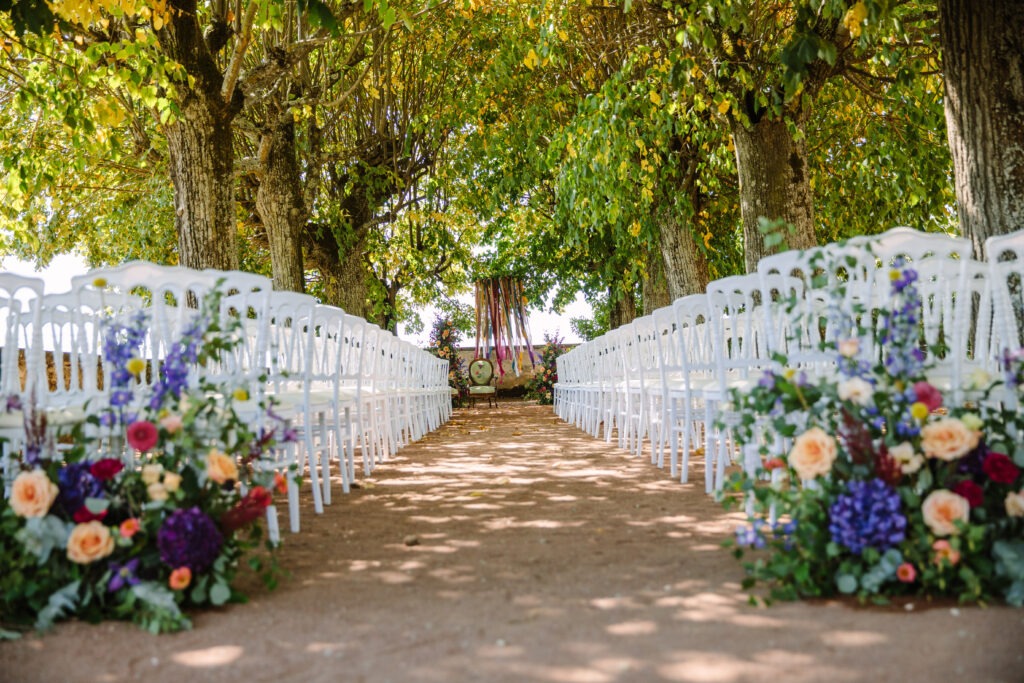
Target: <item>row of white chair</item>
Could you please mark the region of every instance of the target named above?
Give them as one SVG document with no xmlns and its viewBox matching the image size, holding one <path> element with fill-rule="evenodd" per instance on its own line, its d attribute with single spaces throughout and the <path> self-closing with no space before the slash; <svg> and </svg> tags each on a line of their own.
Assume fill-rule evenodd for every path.
<svg viewBox="0 0 1024 683">
<path fill-rule="evenodd" d="M 885 358 L 885 347 L 876 343 L 881 311 L 889 309 L 892 299 L 890 269 L 903 262 L 917 271 L 921 306 L 918 312 L 921 348 L 931 366 L 927 379 L 957 402 L 968 396 L 966 378 L 976 370 L 997 375 L 1003 351 L 1024 346 L 1024 231 L 988 239 L 985 262 L 973 260 L 969 240 L 897 227 L 879 236 L 858 238 L 805 251 L 789 251 L 764 258 L 754 273 L 710 282 L 705 293 L 685 297 L 568 352 L 557 360 L 559 381 L 555 387 L 555 412 L 563 419 L 609 441 L 617 429 L 619 446 L 640 455 L 645 437 L 651 442 L 651 462 L 663 467 L 665 449 L 669 450 L 672 476 L 687 481 L 691 448 L 701 443 L 706 454 L 705 483 L 708 492 L 722 485 L 726 466 L 733 454 L 730 427 L 741 418 L 729 401 L 730 390 L 749 388 L 761 379 L 766 370 L 780 371 L 777 353 L 786 357 L 788 367 L 812 379 L 833 376 L 837 367 L 836 341 L 859 338 L 859 360 L 873 362 Z"/>
<path fill-rule="evenodd" d="M 181 341 L 191 327 L 237 323 L 238 343 L 216 362 L 186 362 L 189 385 L 195 387 L 200 377 L 218 386 L 228 396 L 237 388 L 245 389 L 250 398 L 234 401 L 234 408 L 245 421 L 267 429 L 285 425 L 299 434 L 298 445 L 277 448 L 278 468 L 308 470 L 316 512 L 331 501 L 331 461 L 338 461 L 343 491 L 348 492 L 355 475 L 356 448 L 360 451 L 365 475 L 402 446 L 436 428 L 450 417 L 451 407 L 447 362 L 417 348 L 373 324 L 300 293 L 274 291 L 270 279 L 249 273 L 191 269 L 134 262 L 73 278 L 70 292 L 45 295 L 42 280 L 0 273 L 0 322 L 5 323 L 3 355 L 0 359 L 0 397 L 18 396 L 21 403 L 45 414 L 52 430 L 83 422 L 86 413 L 107 406 L 118 386 L 116 370 L 103 346 L 111 322 L 131 325 L 139 312 L 145 312 L 139 352 L 150 368 L 127 384 L 132 396 L 123 409 L 132 412 L 153 395 L 170 355 L 182 352 Z M 0 417 L 0 432 L 10 440 L 4 452 L 6 473 L 24 440 L 23 412 L 13 410 Z M 223 295 L 213 319 L 197 323 L 198 303 L 216 289 Z M 298 487 L 291 483 L 288 496 L 292 531 L 299 530 Z M 271 420 L 258 406 L 272 398 L 275 414 L 284 421 Z"/>
</svg>

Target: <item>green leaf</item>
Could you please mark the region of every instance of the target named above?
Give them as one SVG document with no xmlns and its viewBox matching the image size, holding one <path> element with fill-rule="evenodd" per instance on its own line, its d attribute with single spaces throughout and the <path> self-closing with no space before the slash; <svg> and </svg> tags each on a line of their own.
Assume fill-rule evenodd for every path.
<svg viewBox="0 0 1024 683">
<path fill-rule="evenodd" d="M 227 584 L 219 582 L 213 585 L 209 592 L 209 597 L 211 604 L 219 606 L 225 604 L 231 596 L 231 591 Z"/>
</svg>

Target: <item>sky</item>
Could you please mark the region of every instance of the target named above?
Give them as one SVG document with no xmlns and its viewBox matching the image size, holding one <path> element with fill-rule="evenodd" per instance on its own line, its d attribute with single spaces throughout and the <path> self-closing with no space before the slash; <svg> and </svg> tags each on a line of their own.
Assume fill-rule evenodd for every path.
<svg viewBox="0 0 1024 683">
<path fill-rule="evenodd" d="M 47 268 L 38 271 L 33 263 L 22 261 L 14 257 L 6 257 L 0 260 L 0 267 L 5 272 L 21 275 L 40 277 L 44 280 L 46 293 L 56 293 L 70 290 L 71 277 L 88 272 L 88 267 L 83 257 L 76 254 L 56 256 Z M 533 344 L 543 344 L 545 333 L 558 333 L 566 343 L 577 343 L 582 340 L 571 331 L 570 318 L 592 316 L 592 309 L 579 294 L 561 315 L 539 310 L 528 310 L 529 323 Z M 418 310 L 425 329 L 417 335 L 408 334 L 400 328 L 400 337 L 424 348 L 428 342 L 430 327 L 437 310 L 431 305 Z M 462 302 L 470 306 L 474 305 L 473 293 L 468 293 L 457 298 Z M 462 343 L 468 346 L 476 342 L 471 336 Z"/>
</svg>

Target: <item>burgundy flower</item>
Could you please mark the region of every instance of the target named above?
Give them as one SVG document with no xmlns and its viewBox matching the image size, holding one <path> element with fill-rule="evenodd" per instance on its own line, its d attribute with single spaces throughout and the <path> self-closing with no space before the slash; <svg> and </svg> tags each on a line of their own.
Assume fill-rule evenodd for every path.
<svg viewBox="0 0 1024 683">
<path fill-rule="evenodd" d="M 79 524 L 81 524 L 93 521 L 102 520 L 107 514 L 107 510 L 103 510 L 97 514 L 92 512 L 84 505 L 73 514 L 73 521 Z"/>
<path fill-rule="evenodd" d="M 127 429 L 127 440 L 130 446 L 139 451 L 143 452 L 147 451 L 157 444 L 158 434 L 156 426 L 152 422 L 141 420 L 132 423 Z"/>
<path fill-rule="evenodd" d="M 1011 484 L 1015 481 L 1019 474 L 1019 469 L 1006 454 L 990 452 L 985 459 L 983 463 L 983 470 L 993 482 L 1007 484 Z"/>
<path fill-rule="evenodd" d="M 925 404 L 930 412 L 935 410 L 942 406 L 942 396 L 938 389 L 926 381 L 919 381 L 912 386 L 919 402 Z"/>
<path fill-rule="evenodd" d="M 264 487 L 256 486 L 233 508 L 222 514 L 220 518 L 220 524 L 222 529 L 229 534 L 252 523 L 263 515 L 266 508 L 271 502 L 271 494 Z"/>
<path fill-rule="evenodd" d="M 93 477 L 101 481 L 110 480 L 123 469 L 124 465 L 119 459 L 111 458 L 104 458 L 91 464 L 90 471 Z"/>
<path fill-rule="evenodd" d="M 973 481 L 969 480 L 965 480 L 958 483 L 951 491 L 967 499 L 972 508 L 983 505 L 984 495 L 983 488 Z"/>
</svg>

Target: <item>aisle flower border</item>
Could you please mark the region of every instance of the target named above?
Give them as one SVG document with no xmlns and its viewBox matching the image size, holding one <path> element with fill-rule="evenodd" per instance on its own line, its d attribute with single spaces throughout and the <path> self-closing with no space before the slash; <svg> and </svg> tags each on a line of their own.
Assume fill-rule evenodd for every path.
<svg viewBox="0 0 1024 683">
<path fill-rule="evenodd" d="M 861 326 L 871 318 L 861 310 L 843 310 L 843 284 L 834 287 L 830 317 L 837 336 L 827 347 L 834 351 L 840 374 L 815 382 L 798 368 L 786 368 L 787 358 L 777 355 L 778 370 L 766 372 L 757 385 L 744 395 L 735 390 L 731 397 L 742 418 L 734 433 L 741 452 L 755 448 L 761 467 L 733 474 L 723 496 L 727 509 L 746 501 L 749 519 L 726 544 L 744 564 L 746 590 L 763 581 L 770 587 L 767 600 L 848 595 L 882 604 L 897 596 L 952 597 L 960 601 L 1024 603 L 1024 448 L 1018 435 L 1024 434 L 1024 416 L 1016 409 L 1023 398 L 1024 352 L 1007 352 L 1003 358 L 1004 378 L 994 378 L 979 370 L 970 373 L 965 386 L 971 403 L 950 406 L 951 393 L 939 391 L 925 376 L 930 366 L 919 347 L 917 272 L 901 260 L 891 268 L 891 307 L 880 315 L 873 333 Z M 874 333 L 880 356 L 866 359 L 859 338 Z"/>
<path fill-rule="evenodd" d="M 70 430 L 70 449 L 58 452 L 46 426 L 45 415 L 29 407 L 26 413 L 26 446 L 9 497 L 0 503 L 0 599 L 6 624 L 47 629 L 57 620 L 75 615 L 93 623 L 108 618 L 129 620 L 154 633 L 190 628 L 191 622 L 182 609 L 216 606 L 247 599 L 232 584 L 242 560 L 272 589 L 282 574 L 276 563 L 276 545 L 265 539 L 260 525 L 275 492 L 285 493 L 288 482 L 269 462 L 272 448 L 290 447 L 296 436 L 265 397 L 250 401 L 249 386 L 216 386 L 208 381 L 192 382 L 195 367 L 221 362 L 242 340 L 243 330 L 238 320 L 222 318 L 220 288 L 205 297 L 194 317 L 159 368 L 148 368 L 140 353 L 148 320 L 144 311 L 104 322 L 103 353 L 111 365 L 109 403 L 89 407 L 86 421 Z M 253 423 L 241 419 L 234 408 L 243 402 L 264 416 Z M 159 374 L 152 387 L 140 381 L 147 371 Z M 18 408 L 18 401 L 7 401 L 8 411 Z"/>
</svg>

